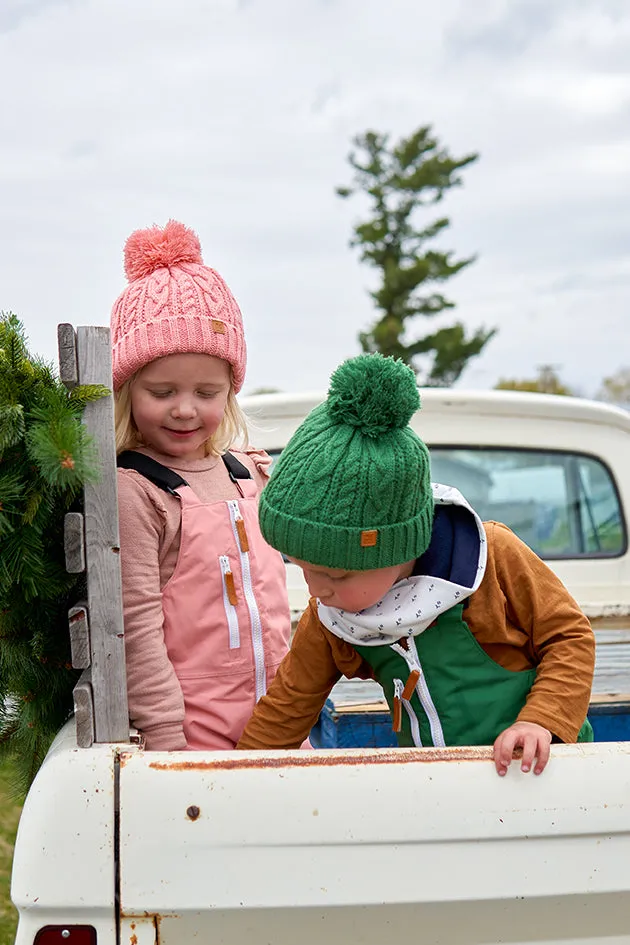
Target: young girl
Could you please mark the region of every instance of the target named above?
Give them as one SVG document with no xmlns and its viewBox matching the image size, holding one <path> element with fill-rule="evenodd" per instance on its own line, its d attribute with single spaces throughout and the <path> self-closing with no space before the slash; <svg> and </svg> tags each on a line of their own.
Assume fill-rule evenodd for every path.
<svg viewBox="0 0 630 945">
<path fill-rule="evenodd" d="M 134 232 L 125 244 L 125 271 L 130 283 L 114 305 L 111 318 L 115 401 L 122 578 L 130 721 L 144 736 L 147 749 L 233 749 L 259 698 L 264 694 L 289 646 L 290 624 L 283 560 L 263 541 L 257 522 L 257 497 L 267 478 L 268 457 L 262 452 L 234 449 L 234 441 L 247 438 L 245 419 L 235 398 L 244 381 L 246 351 L 240 309 L 220 274 L 203 265 L 199 241 L 191 230 L 172 220 L 167 225 Z"/>
</svg>

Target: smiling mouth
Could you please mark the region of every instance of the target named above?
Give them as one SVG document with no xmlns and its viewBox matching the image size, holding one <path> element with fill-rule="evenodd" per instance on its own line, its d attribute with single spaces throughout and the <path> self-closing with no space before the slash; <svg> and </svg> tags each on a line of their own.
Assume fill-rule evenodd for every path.
<svg viewBox="0 0 630 945">
<path fill-rule="evenodd" d="M 184 438 L 192 435 L 199 431 L 199 427 L 192 430 L 175 430 L 168 428 L 164 428 L 166 432 L 176 437 Z"/>
</svg>

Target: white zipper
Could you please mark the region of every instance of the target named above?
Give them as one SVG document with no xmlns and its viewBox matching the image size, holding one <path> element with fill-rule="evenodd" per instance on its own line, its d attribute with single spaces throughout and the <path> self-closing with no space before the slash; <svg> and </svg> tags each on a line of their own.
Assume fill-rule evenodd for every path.
<svg viewBox="0 0 630 945">
<path fill-rule="evenodd" d="M 262 628 L 262 623 L 252 584 L 249 553 L 242 550 L 237 523 L 243 520 L 237 500 L 228 500 L 227 504 L 229 509 L 233 532 L 240 557 L 244 594 L 250 616 L 252 632 L 252 641 L 255 667 L 256 697 L 257 702 L 266 692 L 266 676 Z"/>
<path fill-rule="evenodd" d="M 420 676 L 415 688 L 429 722 L 432 740 L 434 747 L 445 747 L 445 740 L 439 716 L 427 684 L 420 662 L 414 638 L 410 635 L 407 639 L 409 650 L 405 649 L 398 643 L 392 644 L 392 648 L 404 658 L 411 672 L 417 670 Z"/>
<path fill-rule="evenodd" d="M 415 640 L 412 636 L 408 638 L 409 650 L 416 664 L 415 668 L 419 670 L 420 674 L 416 687 L 421 703 L 427 715 L 429 721 L 434 747 L 445 747 L 445 741 L 443 731 L 437 710 L 434 703 L 423 672 L 419 659 Z"/>
<path fill-rule="evenodd" d="M 228 624 L 229 634 L 229 645 L 230 649 L 236 649 L 240 647 L 240 634 L 238 622 L 238 615 L 235 606 L 230 602 L 226 579 L 227 574 L 232 574 L 229 560 L 227 556 L 219 556 L 219 562 L 223 578 L 222 583 L 224 607 Z"/>
<path fill-rule="evenodd" d="M 415 747 L 423 747 L 421 737 L 418 719 L 409 700 L 403 698 L 404 685 L 401 679 L 393 679 L 394 687 L 394 696 L 399 699 L 406 711 L 410 722 L 412 739 Z"/>
</svg>

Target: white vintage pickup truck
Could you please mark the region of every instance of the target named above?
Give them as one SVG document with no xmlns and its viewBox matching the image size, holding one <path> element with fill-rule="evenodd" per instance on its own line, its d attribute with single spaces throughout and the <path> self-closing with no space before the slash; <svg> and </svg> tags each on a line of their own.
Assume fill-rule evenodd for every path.
<svg viewBox="0 0 630 945">
<path fill-rule="evenodd" d="M 27 796 L 17 837 L 11 894 L 20 914 L 16 945 L 184 945 L 195 942 L 217 945 L 371 945 L 412 941 L 442 945 L 630 943 L 630 742 L 614 740 L 553 748 L 550 764 L 542 776 L 523 775 L 514 764 L 504 779 L 497 778 L 489 749 L 326 748 L 309 752 L 145 752 L 129 732 L 125 689 L 111 403 L 89 404 L 85 417 L 99 444 L 103 470 L 100 482 L 85 489 L 84 546 L 70 554 L 70 567 L 87 568 L 88 602 L 71 613 L 73 659 L 84 672 L 75 692 L 75 715 L 58 735 Z M 630 413 L 574 399 L 510 393 L 426 390 L 415 426 L 431 448 L 434 477 L 458 486 L 484 517 L 505 520 L 557 571 L 592 619 L 599 642 L 593 706 L 626 720 L 630 694 L 630 556 L 626 523 L 630 502 Z M 62 377 L 69 383 L 109 383 L 107 329 L 60 326 Z M 256 442 L 277 453 L 318 397 L 271 395 L 247 400 Z M 304 587 L 288 572 L 293 608 L 304 602 Z"/>
</svg>

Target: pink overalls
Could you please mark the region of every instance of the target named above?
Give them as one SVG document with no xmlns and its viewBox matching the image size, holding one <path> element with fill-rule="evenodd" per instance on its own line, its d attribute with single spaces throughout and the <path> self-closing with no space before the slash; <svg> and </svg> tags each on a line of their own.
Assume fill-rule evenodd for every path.
<svg viewBox="0 0 630 945">
<path fill-rule="evenodd" d="M 184 731 L 189 749 L 233 749 L 258 700 L 265 693 L 290 645 L 290 623 L 284 561 L 263 539 L 258 526 L 257 484 L 252 478 L 233 478 L 240 497 L 203 504 L 187 484 L 167 489 L 181 501 L 181 541 L 176 569 L 162 591 L 165 644 L 182 689 L 185 703 Z M 118 458 L 136 456 L 128 465 L 137 468 L 137 454 L 127 453 Z M 178 476 L 157 463 L 157 468 Z"/>
</svg>

